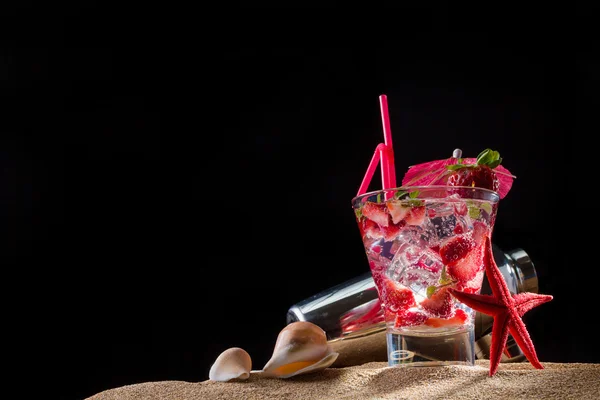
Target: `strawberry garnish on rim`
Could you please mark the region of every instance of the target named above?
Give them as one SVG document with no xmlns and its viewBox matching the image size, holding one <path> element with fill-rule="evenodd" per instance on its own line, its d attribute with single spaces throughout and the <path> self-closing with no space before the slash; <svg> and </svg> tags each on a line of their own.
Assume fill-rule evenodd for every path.
<svg viewBox="0 0 600 400">
<path fill-rule="evenodd" d="M 509 175 L 510 180 L 504 180 L 504 186 L 501 192 L 501 181 L 495 169 L 500 166 L 502 159 L 497 151 L 492 150 L 488 148 L 481 152 L 475 160 L 471 159 L 458 159 L 456 164 L 449 165 L 445 168 L 452 172 L 448 175 L 446 184 L 449 186 L 463 186 L 485 188 L 499 193 L 502 199 L 508 192 L 512 184 L 512 175 Z"/>
<path fill-rule="evenodd" d="M 418 164 L 409 167 L 402 180 L 402 186 L 456 185 L 455 180 L 459 180 L 458 176 L 464 174 L 465 176 L 460 179 L 461 186 L 474 186 L 482 187 L 497 191 L 501 199 L 504 198 L 510 190 L 515 176 L 507 169 L 500 165 L 501 159 L 499 153 L 490 149 L 483 150 L 477 158 L 462 158 L 462 150 L 455 149 L 451 158 L 436 160 Z M 486 172 L 475 172 L 473 175 L 481 175 L 470 180 L 467 175 L 477 170 Z M 458 177 L 449 179 L 455 172 Z M 494 189 L 496 180 L 498 188 Z"/>
</svg>

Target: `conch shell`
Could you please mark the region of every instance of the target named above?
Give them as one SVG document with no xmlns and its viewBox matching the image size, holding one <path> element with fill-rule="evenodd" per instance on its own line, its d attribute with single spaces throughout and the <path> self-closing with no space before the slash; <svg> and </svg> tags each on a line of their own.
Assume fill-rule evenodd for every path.
<svg viewBox="0 0 600 400">
<path fill-rule="evenodd" d="M 288 325 L 279 333 L 271 359 L 267 362 L 262 371 L 263 375 L 280 378 L 288 378 L 293 376 L 321 370 L 326 368 L 333 364 L 337 358 L 339 354 L 333 351 L 327 341 L 325 332 L 319 327 L 312 323 L 304 321 L 298 321 Z"/>
<path fill-rule="evenodd" d="M 234 379 L 239 379 L 244 380 L 249 378 L 252 364 L 250 355 L 244 350 L 235 346 L 226 350 L 219 355 L 209 371 L 209 379 L 215 381 L 221 381 L 225 382 Z"/>
</svg>

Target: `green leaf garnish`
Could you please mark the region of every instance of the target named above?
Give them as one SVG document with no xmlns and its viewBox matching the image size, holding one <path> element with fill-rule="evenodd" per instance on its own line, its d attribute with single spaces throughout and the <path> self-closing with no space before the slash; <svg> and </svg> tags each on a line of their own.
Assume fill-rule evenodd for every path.
<svg viewBox="0 0 600 400">
<path fill-rule="evenodd" d="M 472 167 L 480 165 L 485 165 L 492 169 L 496 168 L 497 166 L 501 164 L 502 160 L 499 153 L 488 148 L 484 150 L 477 156 L 475 164 L 463 164 L 463 159 L 458 159 L 456 164 L 447 165 L 446 168 L 451 171 L 455 171 L 464 168 Z"/>
<path fill-rule="evenodd" d="M 400 191 L 396 191 L 395 195 L 394 193 L 394 198 L 396 199 L 400 199 L 400 198 L 408 193 L 407 191 L 399 190 Z"/>
<path fill-rule="evenodd" d="M 489 203 L 482 203 L 480 207 L 489 214 L 491 214 L 492 210 L 492 205 Z"/>
<path fill-rule="evenodd" d="M 444 287 L 446 287 L 455 284 L 456 282 L 447 275 L 446 271 L 446 267 L 444 264 L 439 281 L 439 286 L 433 285 L 427 287 L 426 292 L 427 297 L 430 298 L 434 295 L 436 291 Z"/>
<path fill-rule="evenodd" d="M 416 190 L 411 192 L 400 190 L 402 191 L 397 191 L 394 195 L 395 200 L 396 199 L 400 199 L 408 194 L 409 199 L 402 199 L 402 205 L 408 207 L 418 207 L 423 205 L 424 204 L 423 200 L 417 199 L 418 195 L 419 197 L 420 192 Z"/>
<path fill-rule="evenodd" d="M 471 219 L 479 219 L 481 215 L 481 213 L 480 209 L 477 205 L 473 205 L 472 204 L 468 205 L 468 212 Z"/>
<path fill-rule="evenodd" d="M 363 218 L 362 211 L 362 206 L 360 207 L 355 209 L 355 215 L 358 221 L 359 219 L 359 221 Z"/>
<path fill-rule="evenodd" d="M 451 165 L 447 165 L 446 168 L 451 171 L 454 171 L 465 168 L 470 167 L 470 165 L 466 164 L 453 164 Z"/>
<path fill-rule="evenodd" d="M 414 191 L 409 193 L 409 198 L 411 199 L 406 201 L 406 205 L 412 207 L 419 207 L 423 205 L 424 205 L 424 201 L 417 198 L 419 196 L 420 192 L 418 191 Z"/>
<path fill-rule="evenodd" d="M 430 297 L 437 291 L 437 287 L 435 286 L 428 286 L 426 290 L 427 299 L 428 298 L 432 298 Z"/>
<path fill-rule="evenodd" d="M 478 155 L 476 163 L 478 165 L 485 165 L 493 169 L 494 168 L 501 164 L 502 159 L 500 156 L 499 152 L 491 150 L 489 148 L 484 150 Z"/>
<path fill-rule="evenodd" d="M 432 285 L 427 287 L 426 292 L 427 297 L 430 298 L 434 295 L 436 291 L 442 288 L 453 285 L 457 282 L 451 278 L 447 273 L 446 271 L 446 267 L 444 264 L 439 280 L 439 285 Z"/>
<path fill-rule="evenodd" d="M 487 214 L 491 214 L 492 210 L 492 204 L 484 202 L 480 203 L 472 200 L 466 200 L 469 216 L 473 219 L 477 219 L 481 217 L 481 210 L 485 211 Z"/>
<path fill-rule="evenodd" d="M 442 285 L 447 285 L 453 283 L 453 281 L 447 274 L 446 270 L 446 266 L 444 265 L 440 276 L 439 283 Z"/>
<path fill-rule="evenodd" d="M 488 165 L 489 168 L 493 169 L 497 167 L 497 166 L 501 164 L 502 159 L 501 158 L 493 162 L 490 162 Z"/>
</svg>

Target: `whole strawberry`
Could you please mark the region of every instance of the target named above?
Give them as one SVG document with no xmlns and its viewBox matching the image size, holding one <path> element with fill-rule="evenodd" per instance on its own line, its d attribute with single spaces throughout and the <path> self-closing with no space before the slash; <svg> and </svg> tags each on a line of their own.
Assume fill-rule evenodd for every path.
<svg viewBox="0 0 600 400">
<path fill-rule="evenodd" d="M 490 149 L 486 149 L 479 154 L 475 164 L 465 164 L 459 163 L 446 166 L 451 172 L 447 180 L 447 185 L 452 186 L 461 186 L 476 187 L 488 189 L 498 192 L 500 184 L 498 177 L 493 169 L 500 165 L 502 160 L 498 152 Z"/>
</svg>

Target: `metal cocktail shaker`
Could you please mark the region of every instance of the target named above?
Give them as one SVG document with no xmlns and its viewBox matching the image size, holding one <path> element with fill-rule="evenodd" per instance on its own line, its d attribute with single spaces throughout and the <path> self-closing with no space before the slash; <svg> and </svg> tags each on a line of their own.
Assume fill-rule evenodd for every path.
<svg viewBox="0 0 600 400">
<path fill-rule="evenodd" d="M 375 361 L 387 362 L 386 331 L 376 287 L 369 271 L 355 278 L 323 291 L 290 307 L 286 319 L 287 324 L 297 321 L 308 321 L 320 326 L 326 333 L 329 344 L 340 354 L 333 367 L 343 367 Z M 534 265 L 525 250 L 518 248 L 506 253 L 494 244 L 493 249 L 494 258 L 504 278 L 511 293 L 538 292 L 538 280 Z M 491 342 L 491 331 L 493 320 L 490 316 L 477 312 L 475 323 L 475 345 L 477 359 L 488 359 Z M 502 362 L 515 362 L 524 360 L 524 354 L 509 334 L 506 349 L 502 357 Z M 488 282 L 484 277 L 481 294 L 492 294 Z"/>
</svg>

